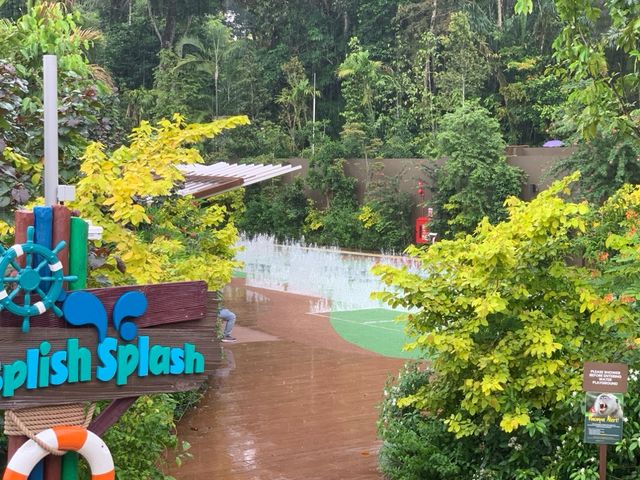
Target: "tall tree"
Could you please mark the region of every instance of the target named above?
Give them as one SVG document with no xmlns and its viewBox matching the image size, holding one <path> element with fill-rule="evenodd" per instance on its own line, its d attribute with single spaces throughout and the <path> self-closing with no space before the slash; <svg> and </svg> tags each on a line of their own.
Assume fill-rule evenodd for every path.
<svg viewBox="0 0 640 480">
<path fill-rule="evenodd" d="M 459 105 L 464 105 L 467 98 L 477 97 L 489 76 L 489 65 L 482 48 L 483 40 L 472 30 L 468 14 L 458 12 L 451 15 L 447 33 L 441 37 L 440 42 L 442 46 L 441 61 L 442 68 L 436 73 L 436 82 L 442 103 L 447 110 L 454 108 Z"/>
<path fill-rule="evenodd" d="M 435 231 L 446 236 L 452 236 L 458 233 L 469 233 L 474 230 L 483 217 L 488 217 L 489 221 L 496 222 L 506 217 L 505 198 L 520 194 L 522 173 L 517 169 L 508 165 L 504 156 L 505 144 L 500 132 L 499 124 L 487 110 L 472 102 L 468 102 L 452 113 L 445 115 L 442 119 L 442 126 L 437 138 L 437 157 L 445 159 L 443 165 L 436 170 L 433 202 L 436 212 L 434 227 Z"/>
<path fill-rule="evenodd" d="M 302 129 L 308 118 L 309 105 L 310 101 L 317 92 L 315 92 L 307 77 L 303 66 L 298 57 L 293 57 L 281 67 L 285 75 L 287 86 L 282 89 L 275 101 L 283 107 L 282 114 L 288 129 L 293 147 L 300 147 L 297 135 Z"/>
<path fill-rule="evenodd" d="M 225 79 L 226 101 L 226 112 L 232 114 L 247 114 L 253 120 L 264 115 L 267 105 L 271 98 L 264 81 L 265 74 L 263 66 L 260 62 L 260 57 L 254 41 L 249 38 L 238 38 L 234 43 L 234 47 L 228 52 L 227 63 L 230 67 L 226 69 Z"/>
<path fill-rule="evenodd" d="M 335 75 L 336 67 L 344 58 L 347 48 L 347 42 L 352 35 L 356 24 L 356 12 L 359 1 L 353 0 L 301 0 L 297 1 L 263 0 L 228 0 L 229 14 L 234 15 L 233 27 L 235 35 L 253 39 L 263 74 L 264 88 L 268 91 L 278 92 L 287 84 L 280 67 L 292 56 L 297 56 L 310 74 L 316 73 L 318 90 L 323 98 L 317 105 L 318 118 L 330 120 L 330 133 L 336 134 L 340 125 L 339 114 L 342 104 L 339 82 Z M 274 119 L 280 111 L 272 104 L 264 113 Z"/>
<path fill-rule="evenodd" d="M 160 46 L 148 16 L 147 5 L 141 1 L 131 0 L 127 3 L 122 0 L 113 0 L 110 5 L 93 4 L 86 2 L 82 4 L 83 11 L 87 12 L 87 16 L 98 14 L 100 21 L 100 27 L 105 36 L 105 40 L 94 53 L 95 60 L 109 70 L 116 81 L 120 89 L 125 90 L 135 89 L 140 87 L 151 88 L 153 84 L 153 70 L 158 65 Z"/>
<path fill-rule="evenodd" d="M 221 7 L 220 2 L 216 0 L 212 0 L 205 2 L 198 0 L 144 0 L 146 3 L 150 22 L 157 37 L 159 42 L 160 48 L 169 48 L 173 47 L 174 43 L 179 36 L 178 31 L 182 29 L 183 35 L 187 33 L 195 17 L 204 15 L 210 13 L 216 13 L 220 11 Z"/>
<path fill-rule="evenodd" d="M 573 85 L 569 99 L 567 117 L 584 138 L 593 138 L 600 130 L 614 134 L 624 133 L 640 141 L 640 124 L 638 112 L 640 107 L 638 92 L 640 88 L 640 73 L 638 66 L 640 43 L 640 29 L 637 22 L 640 17 L 640 3 L 636 1 L 604 0 L 555 0 L 558 13 L 564 27 L 554 42 L 555 57 L 563 68 L 567 78 Z M 517 0 L 516 11 L 524 15 L 533 12 L 533 0 Z"/>
<path fill-rule="evenodd" d="M 364 47 L 372 53 L 372 55 L 388 63 L 394 58 L 394 50 L 392 47 L 395 42 L 395 38 L 397 34 L 397 25 L 393 22 L 396 15 L 400 4 L 406 3 L 406 0 L 370 0 L 361 2 L 356 13 L 357 23 L 355 27 L 355 34 L 362 43 Z"/>
<path fill-rule="evenodd" d="M 209 17 L 204 26 L 202 39 L 192 36 L 183 37 L 176 46 L 177 53 L 182 59 L 174 68 L 183 68 L 190 66 L 209 75 L 213 82 L 213 97 L 212 112 L 217 118 L 219 114 L 219 82 L 222 65 L 231 43 L 230 29 L 224 25 L 220 19 L 215 17 Z"/>
<path fill-rule="evenodd" d="M 358 40 L 355 36 L 350 40 L 349 45 L 350 52 L 340 65 L 337 72 L 338 78 L 342 80 L 342 92 L 346 103 L 342 115 L 348 123 L 356 122 L 361 123 L 365 122 L 372 126 L 375 122 L 375 111 L 374 106 L 376 98 L 376 93 L 383 66 L 381 62 L 370 58 L 370 53 L 361 46 Z"/>
</svg>

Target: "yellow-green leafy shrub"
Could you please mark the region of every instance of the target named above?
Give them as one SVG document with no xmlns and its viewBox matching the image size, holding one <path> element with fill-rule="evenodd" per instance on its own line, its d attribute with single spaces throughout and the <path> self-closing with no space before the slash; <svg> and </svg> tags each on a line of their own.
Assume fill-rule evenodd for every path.
<svg viewBox="0 0 640 480">
<path fill-rule="evenodd" d="M 422 272 L 415 274 L 388 266 L 378 265 L 375 270 L 386 284 L 400 290 L 377 294 L 391 305 L 414 308 L 415 312 L 409 315 L 407 329 L 416 339 L 409 347 L 422 349 L 433 361 L 435 375 L 430 385 L 407 396 L 401 402 L 438 415 L 457 437 L 484 434 L 497 424 L 506 433 L 534 425 L 535 421 L 581 390 L 582 366 L 585 360 L 620 360 L 639 332 L 639 318 L 632 313 L 627 302 L 615 297 L 603 297 L 592 281 L 592 269 L 570 265 L 565 259 L 575 253 L 575 241 L 588 227 L 589 206 L 585 203 L 574 203 L 563 199 L 574 176 L 556 183 L 528 204 L 514 198 L 507 200 L 509 219 L 496 225 L 483 221 L 474 234 L 450 241 L 442 241 L 427 249 L 412 248 L 409 253 L 422 262 Z"/>
<path fill-rule="evenodd" d="M 233 257 L 237 231 L 230 220 L 231 213 L 225 204 L 201 202 L 176 196 L 176 189 L 185 178 L 177 165 L 203 162 L 201 155 L 192 145 L 219 134 L 226 129 L 248 123 L 247 117 L 233 117 L 203 124 L 187 124 L 181 116 L 175 115 L 173 121 L 161 120 L 156 127 L 145 121 L 132 132 L 130 144 L 107 154 L 100 143 L 90 144 L 83 158 L 81 168 L 82 176 L 77 185 L 77 199 L 71 206 L 80 211 L 80 216 L 105 229 L 97 250 L 103 257 L 104 263 L 94 272 L 114 284 L 152 282 L 205 279 L 211 289 L 218 289 L 230 280 L 232 268 L 236 265 Z"/>
</svg>

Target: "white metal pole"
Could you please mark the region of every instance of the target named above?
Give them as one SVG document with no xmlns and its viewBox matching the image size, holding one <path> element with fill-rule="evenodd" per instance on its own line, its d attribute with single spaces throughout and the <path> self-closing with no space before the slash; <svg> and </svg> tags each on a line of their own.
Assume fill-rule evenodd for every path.
<svg viewBox="0 0 640 480">
<path fill-rule="evenodd" d="M 57 93 L 57 57 L 54 55 L 44 55 L 43 60 L 44 82 L 44 183 L 45 205 L 50 206 L 57 203 L 58 178 L 58 116 Z"/>
<path fill-rule="evenodd" d="M 316 155 L 315 154 L 315 132 L 316 110 L 316 74 L 314 71 L 313 76 L 313 97 L 312 120 L 312 156 Z"/>
</svg>

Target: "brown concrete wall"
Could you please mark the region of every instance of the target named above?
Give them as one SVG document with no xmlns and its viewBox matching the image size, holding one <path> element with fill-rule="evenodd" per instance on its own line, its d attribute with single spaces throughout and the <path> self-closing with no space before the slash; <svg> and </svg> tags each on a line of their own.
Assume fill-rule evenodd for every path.
<svg viewBox="0 0 640 480">
<path fill-rule="evenodd" d="M 544 189 L 554 180 L 549 173 L 549 169 L 559 160 L 567 157 L 574 151 L 573 147 L 548 148 L 538 147 L 527 147 L 513 146 L 507 148 L 507 162 L 522 169 L 525 173 L 525 182 L 521 196 L 525 200 L 531 200 L 539 191 Z"/>
<path fill-rule="evenodd" d="M 356 188 L 358 199 L 362 201 L 366 188 L 365 179 L 369 177 L 367 170 L 371 170 L 376 162 L 382 163 L 383 167 L 382 171 L 385 176 L 392 177 L 398 176 L 400 180 L 400 191 L 411 193 L 417 204 L 423 201 L 417 193 L 418 181 L 422 180 L 425 184 L 425 200 L 429 200 L 431 196 L 431 179 L 426 169 L 438 165 L 442 161 L 432 161 L 427 159 L 405 158 L 403 159 L 387 159 L 371 160 L 367 162 L 363 159 L 348 159 L 345 165 L 345 173 L 356 178 L 358 182 Z M 309 161 L 303 158 L 291 158 L 286 161 L 295 166 L 301 166 L 302 169 L 285 176 L 285 181 L 289 181 L 298 176 L 307 176 Z M 312 192 L 308 192 L 314 200 L 321 201 L 323 200 Z"/>
<path fill-rule="evenodd" d="M 419 216 L 419 205 L 424 201 L 417 193 L 419 180 L 425 183 L 424 189 L 425 193 L 424 200 L 428 202 L 431 197 L 430 188 L 432 184 L 428 170 L 437 166 L 443 161 L 434 161 L 427 159 L 405 158 L 396 159 L 369 160 L 368 166 L 364 159 L 349 159 L 345 165 L 345 173 L 358 179 L 357 190 L 359 200 L 363 200 L 365 189 L 365 179 L 368 178 L 367 169 L 371 169 L 373 162 L 382 162 L 384 175 L 391 177 L 399 176 L 401 191 L 411 193 L 417 206 L 413 216 Z M 573 151 L 573 147 L 551 148 L 516 146 L 509 146 L 506 151 L 508 163 L 522 169 L 525 174 L 521 197 L 525 200 L 529 200 L 534 197 L 536 193 L 547 187 L 553 179 L 548 174 L 549 168 L 557 161 L 570 155 Z M 285 181 L 290 181 L 297 176 L 307 176 L 309 161 L 303 158 L 290 158 L 287 163 L 297 166 L 302 166 L 302 170 L 284 176 Z M 314 192 L 308 192 L 311 198 L 319 202 L 324 200 Z"/>
</svg>

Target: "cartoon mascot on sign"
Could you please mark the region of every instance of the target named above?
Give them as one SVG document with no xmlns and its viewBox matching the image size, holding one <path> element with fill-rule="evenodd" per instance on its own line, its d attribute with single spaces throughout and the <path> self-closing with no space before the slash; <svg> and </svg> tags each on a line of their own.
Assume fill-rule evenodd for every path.
<svg viewBox="0 0 640 480">
<path fill-rule="evenodd" d="M 605 393 L 600 393 L 597 397 L 590 411 L 595 417 L 612 417 L 618 419 L 623 419 L 623 410 L 617 397 L 613 395 Z"/>
</svg>

